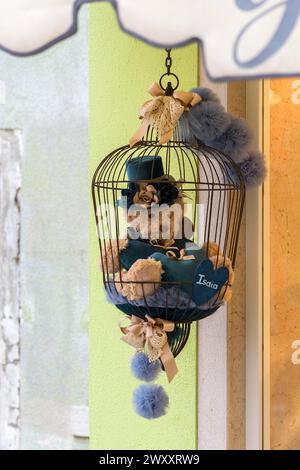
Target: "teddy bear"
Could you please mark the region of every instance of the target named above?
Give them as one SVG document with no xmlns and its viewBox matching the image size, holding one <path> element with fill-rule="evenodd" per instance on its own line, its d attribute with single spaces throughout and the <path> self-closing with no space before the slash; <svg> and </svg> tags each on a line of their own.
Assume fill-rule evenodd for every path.
<svg viewBox="0 0 300 470">
<path fill-rule="evenodd" d="M 117 292 L 130 301 L 143 299 L 154 294 L 161 285 L 161 281 L 179 284 L 186 278 L 189 282 L 193 277 L 200 263 L 207 259 L 211 261 L 214 270 L 225 268 L 227 273 L 226 280 L 226 285 L 222 285 L 218 293 L 219 298 L 226 301 L 230 300 L 232 293 L 231 287 L 234 281 L 234 274 L 230 259 L 224 256 L 217 244 L 213 242 L 208 242 L 201 247 L 190 241 L 193 224 L 184 214 L 183 207 L 183 194 L 173 178 L 164 174 L 161 157 L 157 156 L 149 156 L 141 158 L 135 158 L 127 162 L 128 188 L 122 191 L 122 197 L 118 204 L 121 209 L 126 210 L 126 214 L 128 226 L 126 235 L 123 239 L 111 240 L 106 243 L 102 256 L 101 268 L 111 276 Z M 193 296 L 193 289 L 190 281 L 187 288 L 182 282 L 182 289 Z M 139 217 L 134 213 L 143 212 L 144 217 Z"/>
<path fill-rule="evenodd" d="M 108 243 L 104 251 L 103 264 L 108 273 L 113 274 L 114 283 L 117 291 L 130 301 L 142 299 L 154 294 L 159 287 L 162 280 L 165 282 L 179 282 L 183 279 L 191 279 L 198 265 L 207 258 L 211 261 L 215 269 L 225 266 L 228 270 L 228 281 L 226 285 L 222 287 L 219 294 L 219 298 L 225 301 L 229 301 L 232 296 L 232 286 L 234 282 L 234 273 L 230 259 L 224 256 L 222 252 L 215 243 L 210 243 L 210 247 L 207 254 L 207 244 L 200 248 L 191 242 L 188 248 L 178 253 L 177 249 L 166 250 L 161 247 L 151 245 L 139 240 L 129 240 L 113 240 Z M 165 276 L 166 271 L 168 275 Z"/>
</svg>

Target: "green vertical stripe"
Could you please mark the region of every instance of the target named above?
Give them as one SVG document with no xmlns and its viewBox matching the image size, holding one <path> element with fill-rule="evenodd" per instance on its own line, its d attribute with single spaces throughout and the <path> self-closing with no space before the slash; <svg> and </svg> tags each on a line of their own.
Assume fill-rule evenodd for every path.
<svg viewBox="0 0 300 470">
<path fill-rule="evenodd" d="M 197 436 L 196 372 L 196 331 L 194 327 L 188 344 L 177 360 L 180 373 L 169 386 L 165 376 L 161 374 L 160 382 L 166 390 L 170 398 L 170 408 L 166 416 L 156 421 L 147 421 L 135 414 L 132 407 L 132 392 L 140 383 L 132 377 L 130 369 L 130 360 L 133 350 L 119 339 L 118 321 L 121 315 L 113 305 L 109 305 L 104 298 L 99 269 L 99 256 L 96 232 L 91 202 L 90 235 L 90 303 L 89 307 L 90 329 L 90 405 L 91 449 L 194 449 Z M 90 5 L 90 72 L 90 121 L 89 125 L 90 167 L 90 178 L 101 159 L 114 148 L 126 144 L 138 125 L 137 113 L 140 106 L 148 97 L 146 91 L 153 81 L 158 79 L 164 70 L 165 52 L 146 45 L 121 32 L 118 26 L 115 14 L 110 5 L 104 4 Z M 174 71 L 180 75 L 181 89 L 188 90 L 197 83 L 198 53 L 195 45 L 173 51 Z"/>
</svg>

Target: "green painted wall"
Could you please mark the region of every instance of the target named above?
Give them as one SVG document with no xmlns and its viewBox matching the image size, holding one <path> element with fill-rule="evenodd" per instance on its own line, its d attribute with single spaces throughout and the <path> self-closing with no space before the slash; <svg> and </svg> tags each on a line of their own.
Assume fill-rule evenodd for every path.
<svg viewBox="0 0 300 470">
<path fill-rule="evenodd" d="M 133 390 L 140 384 L 131 376 L 130 361 L 133 350 L 120 340 L 118 321 L 121 315 L 116 308 L 106 302 L 103 293 L 99 268 L 99 255 L 95 225 L 91 203 L 90 236 L 90 395 L 91 449 L 195 449 L 197 440 L 197 411 L 196 330 L 194 326 L 188 345 L 177 359 L 179 374 L 169 386 L 163 373 L 160 380 L 170 397 L 170 408 L 167 416 L 155 421 L 147 421 L 135 414 L 131 404 Z M 164 69 L 165 52 L 142 43 L 121 32 L 118 26 L 115 14 L 111 6 L 107 4 L 95 4 L 90 6 L 90 121 L 89 125 L 90 169 L 91 178 L 98 163 L 111 150 L 126 143 L 138 125 L 137 113 L 140 106 L 148 97 L 146 91 L 153 81 L 158 79 Z M 182 89 L 186 91 L 197 84 L 198 68 L 198 55 L 196 45 L 173 51 L 174 69 L 180 76 Z"/>
</svg>

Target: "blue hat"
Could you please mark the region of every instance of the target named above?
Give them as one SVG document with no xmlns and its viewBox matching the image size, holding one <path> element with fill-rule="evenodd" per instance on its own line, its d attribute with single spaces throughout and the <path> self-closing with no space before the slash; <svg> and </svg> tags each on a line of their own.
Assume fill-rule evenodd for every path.
<svg viewBox="0 0 300 470">
<path fill-rule="evenodd" d="M 132 159 L 127 162 L 126 167 L 129 182 L 143 180 L 149 181 L 164 176 L 164 172 L 162 160 L 160 156 L 142 156 L 137 158 Z"/>
<path fill-rule="evenodd" d="M 117 201 L 117 205 L 124 208 L 129 207 L 133 204 L 133 199 L 136 192 L 139 191 L 139 181 L 143 181 L 149 183 L 157 183 L 161 186 L 176 181 L 171 176 L 165 175 L 161 156 L 142 156 L 129 160 L 126 164 L 126 168 L 128 179 L 127 189 L 121 189 L 121 198 Z M 163 202 L 169 203 L 165 200 Z"/>
</svg>

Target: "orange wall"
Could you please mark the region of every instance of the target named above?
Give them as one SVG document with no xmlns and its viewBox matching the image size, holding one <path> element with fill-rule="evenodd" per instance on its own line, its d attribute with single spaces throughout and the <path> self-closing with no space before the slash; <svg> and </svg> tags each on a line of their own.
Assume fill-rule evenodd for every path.
<svg viewBox="0 0 300 470">
<path fill-rule="evenodd" d="M 293 343 L 300 338 L 300 82 L 295 79 L 271 80 L 270 129 L 271 156 L 270 154 L 271 246 L 271 336 L 270 340 L 271 392 L 271 449 L 300 449 L 300 365 L 297 360 L 300 356 L 292 347 Z"/>
</svg>

